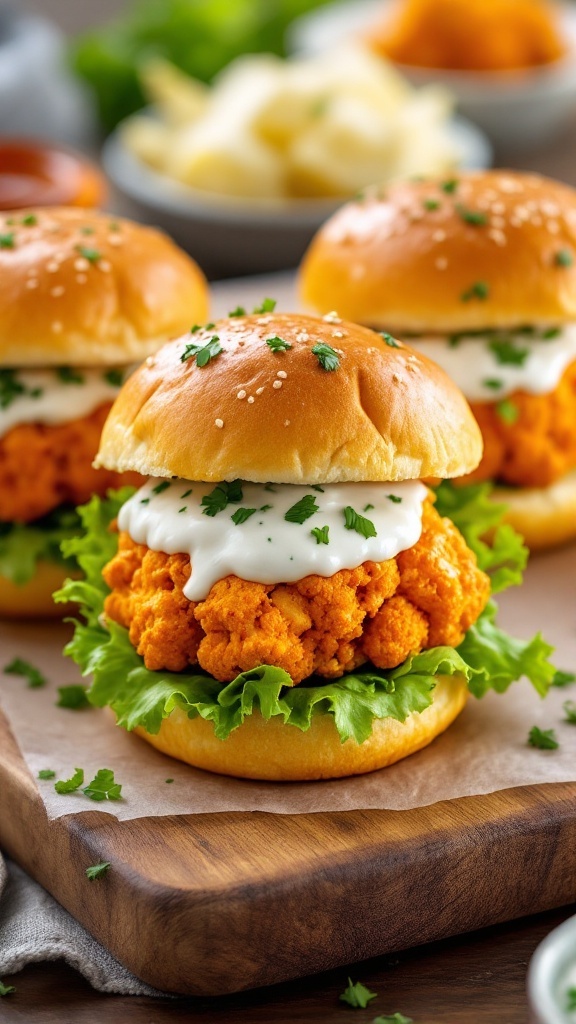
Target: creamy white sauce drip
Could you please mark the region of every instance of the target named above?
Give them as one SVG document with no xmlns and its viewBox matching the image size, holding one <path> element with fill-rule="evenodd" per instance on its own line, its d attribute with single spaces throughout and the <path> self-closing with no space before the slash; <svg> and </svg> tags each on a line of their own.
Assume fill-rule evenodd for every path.
<svg viewBox="0 0 576 1024">
<path fill-rule="evenodd" d="M 568 365 L 576 359 L 576 323 L 560 327 L 558 335 L 547 340 L 543 336 L 548 328 L 536 328 L 533 336 L 519 332 L 506 331 L 489 333 L 485 336 L 460 336 L 455 344 L 449 337 L 420 337 L 407 339 L 407 344 L 440 365 L 458 386 L 470 402 L 495 402 L 517 390 L 537 395 L 547 394 L 555 389 Z M 520 363 L 503 362 L 501 355 L 491 347 L 491 342 L 509 340 L 516 352 L 527 352 Z"/>
<path fill-rule="evenodd" d="M 382 562 L 413 546 L 420 538 L 422 527 L 422 505 L 427 493 L 426 487 L 418 481 L 395 483 L 349 483 L 324 485 L 322 494 L 309 486 L 242 483 L 242 501 L 230 504 L 213 517 L 204 514 L 201 501 L 216 485 L 176 479 L 169 482 L 151 479 L 121 508 L 118 519 L 119 530 L 126 531 L 135 542 L 168 554 L 185 553 L 191 557 L 192 573 L 183 593 L 191 601 L 203 600 L 217 581 L 231 574 L 247 581 L 271 584 L 296 581 L 313 573 L 328 578 L 342 569 L 353 569 L 368 561 Z M 313 496 L 319 509 L 301 524 L 285 521 L 284 514 L 305 495 Z M 346 528 L 344 510 L 348 506 L 374 524 L 377 536 L 366 538 L 354 530 Z M 236 525 L 231 517 L 240 508 L 258 510 L 243 523 Z M 328 525 L 329 544 L 318 543 L 310 530 Z"/>
<path fill-rule="evenodd" d="M 102 404 L 113 401 L 117 396 L 122 382 L 130 371 L 124 367 L 72 368 L 55 368 L 0 370 L 0 375 L 4 375 L 4 382 L 0 379 L 0 437 L 15 427 L 25 423 L 38 423 L 53 425 L 64 423 L 89 415 Z M 110 373 L 115 374 L 120 373 L 122 378 L 118 383 L 113 383 L 105 376 Z M 23 392 L 15 393 L 12 382 L 23 387 Z M 70 376 L 79 380 L 64 379 Z M 2 408 L 3 401 L 8 403 Z"/>
</svg>

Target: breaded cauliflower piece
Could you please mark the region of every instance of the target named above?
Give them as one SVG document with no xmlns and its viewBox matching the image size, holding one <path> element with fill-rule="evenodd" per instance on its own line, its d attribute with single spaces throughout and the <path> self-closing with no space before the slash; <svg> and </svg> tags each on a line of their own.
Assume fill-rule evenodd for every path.
<svg viewBox="0 0 576 1024">
<path fill-rule="evenodd" d="M 106 403 L 85 417 L 56 425 L 34 423 L 17 425 L 0 438 L 0 521 L 28 523 L 47 514 L 62 503 L 82 504 L 94 494 L 104 495 L 109 488 L 129 484 L 140 486 L 143 478 L 134 473 L 120 474 L 93 468 L 91 464 L 98 449 L 102 428 L 112 403 Z"/>
<path fill-rule="evenodd" d="M 555 390 L 545 395 L 533 395 L 518 390 L 505 399 L 518 413 L 513 423 L 507 422 L 499 412 L 499 403 L 471 403 L 471 408 L 483 434 L 484 452 L 479 468 L 464 478 L 463 482 L 490 480 L 523 487 L 547 487 L 576 467 L 576 361 L 568 367 Z"/>
<path fill-rule="evenodd" d="M 314 574 L 291 584 L 263 585 L 228 576 L 215 584 L 204 601 L 189 602 L 181 592 L 191 572 L 188 554 L 167 555 L 134 543 L 126 533 L 121 533 L 118 553 L 104 569 L 104 579 L 113 590 L 104 603 L 107 616 L 129 628 L 130 639 L 149 669 L 167 668 L 177 672 L 197 663 L 221 682 L 231 681 L 238 673 L 265 663 L 285 669 L 296 685 L 314 673 L 331 680 L 370 660 L 378 667 L 393 668 L 412 654 L 436 645 L 457 646 L 488 601 L 491 584 L 450 519 L 442 519 L 429 501 L 423 508 L 423 532 L 416 546 L 384 563 L 367 562 L 352 570 L 342 570 L 327 579 Z"/>
</svg>

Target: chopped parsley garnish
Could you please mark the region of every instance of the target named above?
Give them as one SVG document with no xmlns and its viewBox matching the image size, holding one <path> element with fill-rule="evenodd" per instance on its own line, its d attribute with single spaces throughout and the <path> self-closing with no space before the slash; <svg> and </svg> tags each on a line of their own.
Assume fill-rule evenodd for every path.
<svg viewBox="0 0 576 1024">
<path fill-rule="evenodd" d="M 181 356 L 181 362 L 184 362 L 192 358 L 196 358 L 196 365 L 201 368 L 205 366 L 214 358 L 220 354 L 223 350 L 218 336 L 214 335 L 206 344 L 202 345 L 191 343 L 186 344 L 184 352 Z"/>
<path fill-rule="evenodd" d="M 247 521 L 257 510 L 256 508 L 248 508 L 240 507 L 232 514 L 231 518 L 235 525 L 240 525 Z"/>
<path fill-rule="evenodd" d="M 170 784 L 174 782 L 174 778 L 168 778 L 164 780 L 166 784 Z"/>
<path fill-rule="evenodd" d="M 489 340 L 489 349 L 494 355 L 498 363 L 502 365 L 512 365 L 523 366 L 530 353 L 528 348 L 517 347 L 512 339 L 504 337 Z"/>
<path fill-rule="evenodd" d="M 541 336 L 542 340 L 551 340 L 557 338 L 561 333 L 561 329 L 558 327 L 552 327 L 547 329 L 543 332 Z"/>
<path fill-rule="evenodd" d="M 150 502 L 150 498 L 148 497 L 145 498 L 140 500 L 140 503 L 143 504 L 147 504 Z"/>
<path fill-rule="evenodd" d="M 172 484 L 168 481 L 164 480 L 159 483 L 152 488 L 152 494 L 158 495 L 162 493 L 168 489 Z"/>
<path fill-rule="evenodd" d="M 86 868 L 86 876 L 91 881 L 95 880 L 106 874 L 111 865 L 111 862 L 101 862 L 97 864 Z"/>
<path fill-rule="evenodd" d="M 246 309 L 241 306 L 237 306 L 236 308 L 228 313 L 228 317 L 241 317 L 246 315 Z"/>
<path fill-rule="evenodd" d="M 179 514 L 184 513 L 187 511 L 187 506 L 182 506 L 178 511 Z"/>
<path fill-rule="evenodd" d="M 81 245 L 77 245 L 75 248 L 78 253 L 83 257 L 91 263 L 96 263 L 103 257 L 99 250 Z"/>
<path fill-rule="evenodd" d="M 372 1024 L 414 1024 L 413 1019 L 407 1017 L 401 1013 L 398 1012 L 391 1015 L 381 1015 L 373 1019 Z"/>
<path fill-rule="evenodd" d="M 355 511 L 351 506 L 346 506 L 343 511 L 345 519 L 345 528 L 356 532 L 367 539 L 371 537 L 377 536 L 377 532 L 372 521 L 364 517 Z"/>
<path fill-rule="evenodd" d="M 576 725 L 576 702 L 572 701 L 567 701 L 563 703 L 563 708 L 565 715 L 565 721 L 571 724 Z"/>
<path fill-rule="evenodd" d="M 201 506 L 203 506 L 203 514 L 213 517 L 217 514 L 225 509 L 229 503 L 238 504 L 243 500 L 242 482 L 238 479 L 231 482 L 224 482 L 219 484 L 208 494 L 201 499 Z"/>
<path fill-rule="evenodd" d="M 364 512 L 369 511 L 374 509 L 376 507 L 372 504 L 368 503 L 364 508 L 363 510 Z"/>
<path fill-rule="evenodd" d="M 56 375 L 62 383 L 69 384 L 85 384 L 85 377 L 73 368 L 69 366 L 61 366 L 56 369 Z"/>
<path fill-rule="evenodd" d="M 285 521 L 293 523 L 302 524 L 320 509 L 316 502 L 314 495 L 304 495 L 301 499 L 288 509 L 284 516 Z"/>
<path fill-rule="evenodd" d="M 575 986 L 568 989 L 566 993 L 567 1003 L 566 1008 L 568 1012 L 576 1010 L 576 986 Z"/>
<path fill-rule="evenodd" d="M 394 503 L 401 503 L 403 499 L 399 496 L 391 494 L 387 495 L 388 500 L 389 500 Z"/>
<path fill-rule="evenodd" d="M 455 193 L 458 187 L 459 183 L 458 179 L 452 178 L 444 181 L 440 184 L 440 188 L 447 194 L 451 194 Z"/>
<path fill-rule="evenodd" d="M 272 509 L 273 506 L 270 504 L 266 504 L 262 506 L 261 506 L 259 510 L 259 511 L 264 512 L 269 510 Z"/>
<path fill-rule="evenodd" d="M 194 324 L 190 329 L 190 333 L 193 334 L 197 333 L 198 331 L 202 330 L 202 326 L 199 324 Z"/>
<path fill-rule="evenodd" d="M 459 333 L 455 333 L 448 336 L 448 346 L 451 348 L 455 348 L 459 345 L 462 340 L 466 335 Z"/>
<path fill-rule="evenodd" d="M 27 661 L 16 656 L 11 662 L 4 667 L 4 673 L 19 676 L 26 679 L 29 687 L 34 688 L 45 686 L 47 681 L 41 671 Z"/>
<path fill-rule="evenodd" d="M 384 341 L 389 347 L 398 348 L 402 347 L 398 341 L 394 338 L 389 333 L 381 331 L 382 332 L 378 332 Z"/>
<path fill-rule="evenodd" d="M 264 487 L 264 491 L 265 490 L 272 493 L 277 493 L 276 490 L 276 485 L 275 485 L 271 483 L 267 483 Z"/>
<path fill-rule="evenodd" d="M 194 489 L 190 488 L 184 492 L 181 496 L 182 500 L 188 497 L 193 493 L 193 490 Z"/>
<path fill-rule="evenodd" d="M 555 265 L 563 267 L 568 267 L 572 266 L 574 259 L 573 255 L 570 250 L 564 249 L 557 251 L 554 257 L 554 261 Z"/>
<path fill-rule="evenodd" d="M 99 769 L 92 781 L 83 789 L 83 793 L 91 799 L 98 802 L 106 800 L 117 800 L 121 799 L 121 784 L 116 783 L 114 777 L 114 772 L 109 769 Z"/>
<path fill-rule="evenodd" d="M 488 223 L 488 215 L 484 212 L 470 209 L 459 203 L 455 207 L 456 211 L 462 220 L 467 223 L 476 226 L 481 226 Z"/>
<path fill-rule="evenodd" d="M 556 670 L 551 683 L 552 686 L 563 687 L 576 682 L 576 674 L 560 670 Z"/>
<path fill-rule="evenodd" d="M 0 997 L 6 996 L 16 991 L 16 986 L 6 985 L 0 980 Z"/>
<path fill-rule="evenodd" d="M 109 231 L 116 232 L 120 231 L 120 224 L 117 222 L 110 222 L 108 226 Z"/>
<path fill-rule="evenodd" d="M 467 290 L 462 293 L 460 297 L 462 302 L 467 302 L 473 299 L 486 300 L 489 295 L 489 285 L 483 281 L 479 281 L 473 283 Z"/>
<path fill-rule="evenodd" d="M 492 390 L 499 390 L 504 386 L 504 382 L 500 379 L 494 378 L 487 378 L 482 381 L 482 385 Z"/>
<path fill-rule="evenodd" d="M 27 389 L 17 376 L 17 371 L 14 369 L 2 368 L 0 371 L 0 409 L 5 409 L 9 407 L 15 399 L 27 393 Z"/>
<path fill-rule="evenodd" d="M 262 314 L 272 312 L 275 310 L 276 304 L 276 300 L 269 298 L 265 298 L 259 306 L 254 307 L 253 314 Z"/>
<path fill-rule="evenodd" d="M 426 210 L 431 212 L 439 209 L 441 204 L 438 200 L 431 198 L 425 198 L 423 201 L 423 206 Z"/>
<path fill-rule="evenodd" d="M 313 528 L 311 531 L 312 536 L 314 536 L 317 544 L 329 544 L 329 525 L 324 525 L 326 526 Z"/>
<path fill-rule="evenodd" d="M 94 228 L 89 226 L 83 226 L 79 229 L 81 234 L 87 236 L 92 235 L 96 232 L 94 232 Z"/>
<path fill-rule="evenodd" d="M 310 485 L 312 489 L 318 492 L 319 493 L 324 493 L 324 488 L 319 485 Z"/>
<path fill-rule="evenodd" d="M 118 368 L 112 368 L 103 373 L 103 379 L 112 386 L 116 387 L 120 387 L 123 382 L 123 371 Z"/>
<path fill-rule="evenodd" d="M 340 361 L 337 352 L 328 344 L 321 342 L 313 346 L 311 351 L 317 358 L 319 365 L 326 371 L 335 371 L 339 366 Z"/>
<path fill-rule="evenodd" d="M 277 336 L 266 338 L 266 345 L 274 352 L 278 352 L 290 350 L 293 346 L 283 339 Z"/>
<path fill-rule="evenodd" d="M 0 248 L 13 249 L 15 246 L 15 241 L 14 232 L 4 234 L 0 234 Z"/>
<path fill-rule="evenodd" d="M 55 791 L 59 794 L 67 794 L 77 791 L 84 782 L 84 771 L 80 768 L 76 768 L 73 775 L 70 779 L 57 781 L 54 785 Z"/>
<path fill-rule="evenodd" d="M 56 774 L 54 770 L 50 769 L 41 769 L 38 773 L 37 778 L 41 780 L 48 780 L 54 778 Z"/>
<path fill-rule="evenodd" d="M 38 219 L 36 215 L 32 214 L 28 214 L 21 218 L 21 224 L 24 226 L 34 226 L 38 223 Z"/>
<path fill-rule="evenodd" d="M 496 412 L 501 421 L 507 425 L 513 425 L 519 419 L 519 410 L 516 404 L 510 400 L 504 399 L 496 404 Z"/>
<path fill-rule="evenodd" d="M 558 748 L 559 744 L 554 729 L 542 730 L 539 727 L 535 726 L 529 731 L 528 744 L 539 749 L 553 750 Z"/>
<path fill-rule="evenodd" d="M 353 983 L 350 977 L 348 979 L 348 985 L 344 992 L 340 995 L 339 999 L 351 1007 L 365 1009 L 371 1001 L 377 997 L 377 993 L 372 992 L 365 986 L 361 982 Z"/>
<path fill-rule="evenodd" d="M 90 706 L 88 701 L 86 687 L 80 684 L 74 684 L 58 688 L 59 700 L 55 703 L 59 707 L 76 710 L 77 709 L 85 708 Z"/>
</svg>

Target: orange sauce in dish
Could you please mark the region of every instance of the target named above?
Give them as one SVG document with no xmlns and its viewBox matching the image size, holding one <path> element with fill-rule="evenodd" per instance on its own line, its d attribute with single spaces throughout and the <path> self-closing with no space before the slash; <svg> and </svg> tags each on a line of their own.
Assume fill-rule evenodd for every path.
<svg viewBox="0 0 576 1024">
<path fill-rule="evenodd" d="M 106 196 L 106 187 L 104 178 L 90 162 L 70 151 L 27 140 L 4 140 L 0 141 L 0 209 L 6 210 L 36 206 L 71 205 L 86 207 L 100 206 Z"/>
</svg>

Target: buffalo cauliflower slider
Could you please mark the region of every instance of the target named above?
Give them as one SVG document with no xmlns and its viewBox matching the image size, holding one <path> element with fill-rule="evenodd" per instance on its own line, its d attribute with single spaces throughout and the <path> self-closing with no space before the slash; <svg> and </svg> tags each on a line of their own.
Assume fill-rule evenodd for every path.
<svg viewBox="0 0 576 1024">
<path fill-rule="evenodd" d="M 576 538 L 576 191 L 548 178 L 511 171 L 463 172 L 444 180 L 418 180 L 366 191 L 365 196 L 343 207 L 320 229 L 303 260 L 299 285 L 305 306 L 321 313 L 337 305 L 342 316 L 393 333 L 437 361 L 464 392 L 483 433 L 484 456 L 469 480 L 496 483 L 496 497 L 509 504 L 508 518 L 534 549 Z"/>
<path fill-rule="evenodd" d="M 120 724 L 137 732 L 158 749 L 198 767 L 230 775 L 273 780 L 300 780 L 351 775 L 386 766 L 430 743 L 463 709 L 470 687 L 478 696 L 492 684 L 483 657 L 483 631 L 473 634 L 483 615 L 491 650 L 504 646 L 487 610 L 491 581 L 451 520 L 439 514 L 422 480 L 472 472 L 482 455 L 479 430 L 462 395 L 438 367 L 400 342 L 330 315 L 324 318 L 268 313 L 248 316 L 241 310 L 227 319 L 194 330 L 151 356 L 125 383 L 105 424 L 96 464 L 114 472 L 137 472 L 151 477 L 136 493 L 93 503 L 81 510 L 87 535 L 71 545 L 88 579 L 67 584 L 57 599 L 79 601 L 83 615 L 68 651 L 93 681 L 88 694 L 93 705 L 112 707 Z M 499 652 L 497 688 L 503 689 L 532 665 L 519 645 L 512 658 Z M 539 652 L 536 684 L 543 693 L 550 678 Z"/>
<path fill-rule="evenodd" d="M 207 287 L 198 266 L 165 236 L 156 231 L 107 214 L 74 208 L 16 210 L 0 216 L 0 615 L 30 616 L 59 613 L 50 596 L 67 574 L 59 553 L 59 542 L 77 528 L 74 506 L 122 482 L 116 473 L 98 472 L 91 467 L 103 423 L 129 368 L 186 328 L 194 317 L 207 315 Z"/>
</svg>

